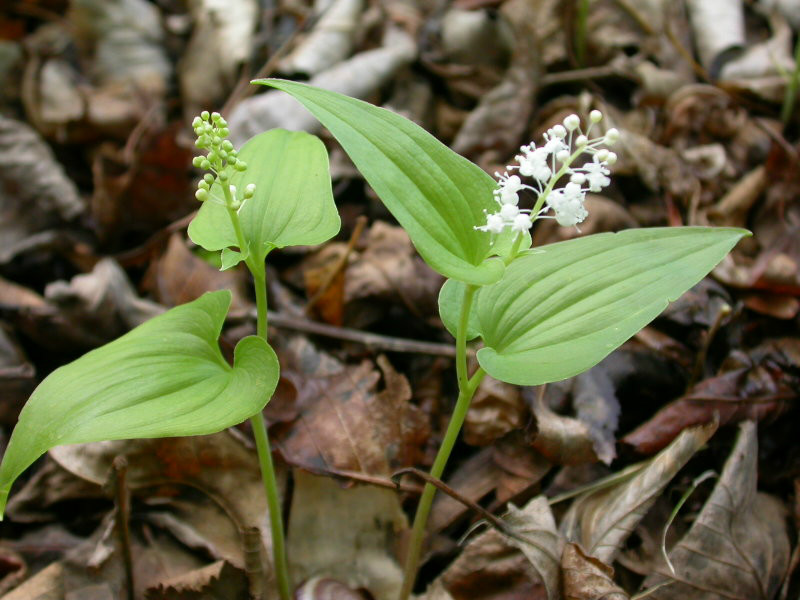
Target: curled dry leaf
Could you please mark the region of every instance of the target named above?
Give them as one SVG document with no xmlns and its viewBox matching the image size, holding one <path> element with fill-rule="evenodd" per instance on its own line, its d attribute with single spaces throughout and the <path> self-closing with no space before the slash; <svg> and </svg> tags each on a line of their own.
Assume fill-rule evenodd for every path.
<svg viewBox="0 0 800 600">
<path fill-rule="evenodd" d="M 690 530 L 668 554 L 675 570 L 673 574 L 665 564 L 645 580 L 642 588 L 651 589 L 665 582 L 670 582 L 647 595 L 652 600 L 682 600 L 686 598 L 701 600 L 746 600 L 774 598 L 780 586 L 789 561 L 790 545 L 786 529 L 785 508 L 776 498 L 756 492 L 758 450 L 756 424 L 750 420 L 741 424 L 738 439 L 726 463 L 720 478 Z"/>
<path fill-rule="evenodd" d="M 738 368 L 700 382 L 684 396 L 662 408 L 649 420 L 624 437 L 622 442 L 633 447 L 638 452 L 648 454 L 660 450 L 685 428 L 718 420 L 721 425 L 752 419 L 758 421 L 777 415 L 786 410 L 791 402 L 798 398 L 798 378 L 791 374 L 792 359 L 777 345 L 768 345 L 754 351 L 753 362 L 746 367 Z"/>
<path fill-rule="evenodd" d="M 292 73 L 301 73 L 312 76 L 333 66 L 348 57 L 354 46 L 355 36 L 364 7 L 364 0 L 335 0 L 324 5 L 324 9 L 309 35 L 280 63 L 280 71 Z"/>
<path fill-rule="evenodd" d="M 193 115 L 201 110 L 218 103 L 235 83 L 238 69 L 250 57 L 258 16 L 258 2 L 254 0 L 195 0 L 188 3 L 193 23 L 192 36 L 179 67 L 179 80 L 186 114 Z"/>
<path fill-rule="evenodd" d="M 351 588 L 340 581 L 329 577 L 313 577 L 302 584 L 295 592 L 295 600 L 365 600 L 372 597 Z"/>
<path fill-rule="evenodd" d="M 76 275 L 70 282 L 60 281 L 51 282 L 45 289 L 45 297 L 50 303 L 58 308 L 65 318 L 90 340 L 95 339 L 102 343 L 109 341 L 165 311 L 163 307 L 153 302 L 140 298 L 136 293 L 126 274 L 112 258 L 104 258 L 97 263 L 91 273 Z"/>
<path fill-rule="evenodd" d="M 0 237 L 3 241 L 0 251 L 0 264 L 6 263 L 15 255 L 15 246 L 33 234 L 48 228 L 57 226 L 74 219 L 84 211 L 85 206 L 74 183 L 68 178 L 52 151 L 36 131 L 24 123 L 0 115 L 0 164 L 4 165 L 0 172 Z"/>
<path fill-rule="evenodd" d="M 742 0 L 691 0 L 687 2 L 689 13 L 689 18 L 701 63 L 713 76 L 717 74 L 725 59 L 730 57 L 732 52 L 743 48 L 746 41 L 745 30 L 744 7 Z"/>
<path fill-rule="evenodd" d="M 584 553 L 579 544 L 569 543 L 564 546 L 564 550 L 561 559 L 561 575 L 565 600 L 627 600 L 631 597 L 612 581 L 614 572 L 612 567 L 595 558 Z"/>
<path fill-rule="evenodd" d="M 504 521 L 515 536 L 508 538 L 509 543 L 521 550 L 539 575 L 547 591 L 548 600 L 557 600 L 561 597 L 559 584 L 560 560 L 564 541 L 556 527 L 556 523 L 546 497 L 537 496 L 521 509 L 511 505 Z"/>
<path fill-rule="evenodd" d="M 688 460 L 706 443 L 716 430 L 716 423 L 704 426 L 686 429 L 667 447 L 628 479 L 611 487 L 596 492 L 584 494 L 574 501 L 561 523 L 561 529 L 567 540 L 579 542 L 587 553 L 609 564 L 619 551 L 622 545 L 667 485 Z"/>
<path fill-rule="evenodd" d="M 482 97 L 477 107 L 469 113 L 452 144 L 453 150 L 460 154 L 471 157 L 480 164 L 496 164 L 504 161 L 517 150 L 534 106 L 534 100 L 541 69 L 538 59 L 538 14 L 533 4 L 525 0 L 514 0 L 503 4 L 502 13 L 513 30 L 515 43 L 510 65 L 499 85 Z M 485 57 L 488 48 L 498 47 L 498 35 L 494 34 L 493 38 L 482 43 L 476 40 L 469 40 L 469 49 Z M 482 11 L 472 11 L 466 14 L 482 14 Z M 453 9 L 448 14 L 460 12 Z"/>
<path fill-rule="evenodd" d="M 388 28 L 382 47 L 360 53 L 314 76 L 308 83 L 313 86 L 345 94 L 357 98 L 367 98 L 393 77 L 398 70 L 411 62 L 416 54 L 416 44 L 405 32 L 394 28 Z M 270 91 L 244 100 L 235 107 L 228 119 L 231 140 L 237 147 L 254 135 L 266 130 L 279 127 L 296 131 L 306 131 L 312 133 L 320 130 L 321 124 L 297 102 L 288 95 L 277 91 Z"/>
</svg>

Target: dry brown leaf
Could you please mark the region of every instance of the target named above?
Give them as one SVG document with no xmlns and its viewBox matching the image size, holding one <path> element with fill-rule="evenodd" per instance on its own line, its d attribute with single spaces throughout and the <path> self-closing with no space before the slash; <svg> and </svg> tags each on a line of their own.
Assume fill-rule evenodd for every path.
<svg viewBox="0 0 800 600">
<path fill-rule="evenodd" d="M 652 588 L 669 581 L 648 595 L 651 600 L 746 600 L 773 598 L 780 586 L 789 562 L 790 545 L 786 529 L 786 509 L 779 500 L 756 491 L 758 449 L 756 424 L 749 420 L 740 425 L 739 436 L 713 492 L 687 534 L 668 554 L 675 569 L 674 575 L 665 564 L 643 582 L 643 590 Z"/>
<path fill-rule="evenodd" d="M 248 596 L 248 583 L 244 572 L 223 561 L 218 561 L 209 565 L 183 574 L 179 576 L 163 582 L 148 590 L 144 596 L 145 600 L 206 600 L 212 598 L 216 600 L 239 600 Z"/>
<path fill-rule="evenodd" d="M 508 537 L 509 543 L 520 549 L 537 572 L 547 591 L 548 600 L 559 600 L 561 596 L 559 581 L 561 555 L 564 540 L 556 528 L 556 524 L 546 496 L 537 496 L 521 509 L 511 505 L 504 521 L 516 537 Z"/>
<path fill-rule="evenodd" d="M 296 422 L 277 425 L 275 441 L 288 463 L 316 472 L 350 471 L 369 475 L 389 475 L 399 468 L 419 464 L 419 452 L 428 436 L 428 426 L 425 418 L 418 408 L 410 404 L 410 389 L 405 378 L 394 371 L 386 358 L 380 358 L 379 362 L 384 374 L 386 389 L 377 393 L 376 388 L 380 375 L 371 363 L 366 361 L 355 367 L 348 366 L 332 376 L 307 377 L 303 382 L 298 397 L 300 412 Z"/>
<path fill-rule="evenodd" d="M 353 589 L 338 580 L 326 577 L 313 577 L 297 588 L 294 596 L 296 600 L 371 600 L 372 596 Z"/>
<path fill-rule="evenodd" d="M 479 386 L 471 403 L 464 425 L 464 441 L 469 444 L 479 446 L 489 445 L 494 441 L 508 433 L 525 425 L 528 417 L 528 412 L 517 387 L 500 381 L 490 377 L 485 377 Z"/>
<path fill-rule="evenodd" d="M 398 595 L 402 581 L 402 570 L 395 553 L 394 542 L 408 524 L 397 493 L 393 490 L 372 486 L 357 486 L 345 489 L 332 478 L 315 476 L 296 468 L 288 535 L 288 554 L 293 575 L 299 580 L 320 576 L 336 578 L 353 588 L 365 588 L 376 600 L 388 600 Z"/>
<path fill-rule="evenodd" d="M 190 251 L 182 233 L 176 233 L 170 236 L 166 251 L 153 265 L 150 274 L 149 286 L 159 302 L 167 306 L 175 306 L 189 302 L 199 297 L 206 292 L 227 289 L 233 292 L 231 311 L 239 312 L 247 310 L 252 304 L 247 298 L 246 290 L 247 284 L 245 273 L 239 269 L 232 269 L 221 271 Z"/>
<path fill-rule="evenodd" d="M 36 384 L 36 373 L 35 368 L 28 360 L 24 352 L 16 340 L 7 329 L 4 322 L 0 320 L 0 393 L 4 399 L 0 405 L 0 423 L 8 426 L 16 423 L 19 412 Z M 2 304 L 2 287 L 0 287 L 0 304 Z"/>
<path fill-rule="evenodd" d="M 614 571 L 612 567 L 595 558 L 584 553 L 579 544 L 569 543 L 565 545 L 561 561 L 561 574 L 565 600 L 627 600 L 631 597 L 613 582 Z"/>
<path fill-rule="evenodd" d="M 606 563 L 612 562 L 622 545 L 667 485 L 688 460 L 706 443 L 716 430 L 716 423 L 704 426 L 686 429 L 666 448 L 627 480 L 595 493 L 584 494 L 574 501 L 561 523 L 561 530 L 568 541 L 578 542 L 585 548 L 587 553 Z"/>
<path fill-rule="evenodd" d="M 551 410 L 547 405 L 542 394 L 535 399 L 533 411 L 535 418 L 535 436 L 532 442 L 533 447 L 552 463 L 560 465 L 572 465 L 590 462 L 596 462 L 598 458 L 595 452 L 589 426 L 585 423 L 575 418 L 560 415 Z"/>
<path fill-rule="evenodd" d="M 668 404 L 647 421 L 620 440 L 640 453 L 649 454 L 660 450 L 686 427 L 717 421 L 722 425 L 752 419 L 759 421 L 777 415 L 786 410 L 798 396 L 798 378 L 791 373 L 795 363 L 777 341 L 753 350 L 749 365 L 731 370 L 698 383 L 684 396 Z"/>
<path fill-rule="evenodd" d="M 0 171 L 0 237 L 3 241 L 0 251 L 0 265 L 8 261 L 15 255 L 15 246 L 36 232 L 61 225 L 74 219 L 84 211 L 85 205 L 74 183 L 69 179 L 50 148 L 35 130 L 26 124 L 0 115 L 0 163 L 4 166 Z"/>
</svg>

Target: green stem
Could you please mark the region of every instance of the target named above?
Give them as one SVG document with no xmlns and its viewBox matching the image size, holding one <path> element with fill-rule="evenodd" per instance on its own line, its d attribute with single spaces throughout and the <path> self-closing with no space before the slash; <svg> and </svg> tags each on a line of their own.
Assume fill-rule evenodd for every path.
<svg viewBox="0 0 800 600">
<path fill-rule="evenodd" d="M 795 67 L 789 78 L 785 92 L 781 114 L 781 120 L 784 126 L 787 126 L 792 116 L 800 82 L 800 38 L 796 41 L 795 52 Z"/>
<path fill-rule="evenodd" d="M 477 287 L 469 284 L 465 291 L 456 337 L 456 365 L 459 395 L 442 443 L 430 472 L 432 477 L 440 480 L 465 419 L 473 396 L 485 373 L 480 367 L 472 377 L 468 377 L 468 370 L 466 352 L 466 334 L 472 302 Z M 437 488 L 429 483 L 424 486 L 416 512 L 405 562 L 403 584 L 400 595 L 400 600 L 407 600 L 412 593 L 424 540 L 427 522 Z"/>
<path fill-rule="evenodd" d="M 280 498 L 267 430 L 262 411 L 258 412 L 249 418 L 256 445 L 269 514 L 273 556 L 273 562 L 277 585 L 281 600 L 292 600 L 292 594 L 289 574 Z M 242 230 L 237 211 L 231 207 L 233 203 L 232 195 L 228 187 L 223 185 L 228 211 L 237 239 L 240 251 L 247 256 L 245 261 L 253 276 L 257 308 L 257 335 L 267 341 L 267 313 L 266 276 L 263 262 L 256 263 L 255 258 L 251 256 Z"/>
</svg>

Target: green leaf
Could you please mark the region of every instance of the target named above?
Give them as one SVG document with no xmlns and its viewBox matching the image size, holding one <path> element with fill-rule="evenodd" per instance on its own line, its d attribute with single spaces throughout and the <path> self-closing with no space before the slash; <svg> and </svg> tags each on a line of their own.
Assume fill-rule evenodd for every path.
<svg viewBox="0 0 800 600">
<path fill-rule="evenodd" d="M 439 311 L 442 321 L 448 331 L 453 337 L 457 337 L 457 329 L 463 303 L 464 295 L 467 284 L 453 279 L 447 279 L 440 290 L 438 299 Z M 471 340 L 479 336 L 478 326 L 474 309 L 474 306 L 469 318 L 466 337 L 466 340 Z"/>
<path fill-rule="evenodd" d="M 241 148 L 238 157 L 249 165 L 247 170 L 233 175 L 228 182 L 242 192 L 250 182 L 256 185 L 254 197 L 246 201 L 238 212 L 245 239 L 250 247 L 249 252 L 261 263 L 271 249 L 293 245 L 311 245 L 321 243 L 331 238 L 339 231 L 340 221 L 333 197 L 326 149 L 317 137 L 306 133 L 274 129 L 253 137 Z M 210 189 L 211 199 L 204 202 L 188 230 L 190 238 L 199 245 L 209 250 L 218 250 L 239 245 L 226 207 L 212 198 L 224 199 L 221 185 L 217 180 Z"/>
<path fill-rule="evenodd" d="M 231 293 L 224 290 L 206 294 L 193 302 L 175 308 L 149 321 L 116 340 L 51 373 L 36 389 L 22 411 L 0 466 L 0 516 L 4 508 L 12 482 L 35 460 L 54 446 L 105 440 L 197 435 L 214 433 L 239 423 L 261 410 L 273 393 L 279 377 L 279 364 L 274 352 L 264 339 L 253 336 L 242 339 L 234 350 L 234 367 L 228 366 L 219 349 L 217 340 L 231 300 Z"/>
<path fill-rule="evenodd" d="M 620 233 L 604 233 L 546 246 L 516 259 L 508 266 L 501 281 L 477 291 L 475 311 L 479 330 L 487 346 L 478 351 L 479 364 L 494 378 L 520 385 L 536 385 L 565 379 L 592 367 L 657 316 L 668 304 L 703 278 L 747 232 L 741 229 L 683 227 L 626 230 Z"/>
<path fill-rule="evenodd" d="M 430 266 L 445 276 L 473 284 L 482 285 L 497 281 L 503 273 L 503 263 L 498 259 L 485 260 L 490 254 L 490 236 L 473 228 L 485 222 L 484 210 L 496 210 L 492 195 L 497 183 L 480 168 L 451 150 L 419 126 L 395 113 L 343 95 L 295 82 L 273 79 L 265 79 L 252 82 L 283 90 L 297 99 L 333 134 L 375 191 L 406 231 L 422 257 Z"/>
<path fill-rule="evenodd" d="M 220 257 L 221 264 L 219 270 L 224 271 L 234 267 L 247 258 L 242 253 L 228 248 L 223 248 Z"/>
</svg>

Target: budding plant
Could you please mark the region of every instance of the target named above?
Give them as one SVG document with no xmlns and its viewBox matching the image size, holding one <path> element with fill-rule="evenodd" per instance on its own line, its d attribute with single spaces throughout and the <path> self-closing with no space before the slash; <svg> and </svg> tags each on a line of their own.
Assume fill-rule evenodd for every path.
<svg viewBox="0 0 800 600">
<path fill-rule="evenodd" d="M 365 178 L 406 231 L 425 262 L 448 279 L 440 291 L 439 306 L 442 321 L 455 338 L 458 393 L 454 411 L 431 470 L 433 478 L 441 478 L 475 392 L 486 375 L 517 385 L 539 385 L 568 378 L 591 368 L 657 316 L 673 300 L 701 280 L 747 232 L 743 229 L 691 227 L 655 228 L 591 235 L 532 249 L 530 230 L 535 221 L 551 217 L 561 226 L 576 227 L 588 216 L 584 203 L 586 193 L 599 191 L 610 183 L 610 167 L 617 157 L 609 148 L 621 135 L 613 127 L 592 138 L 604 117 L 597 111 L 590 111 L 585 131 L 575 114 L 547 131 L 543 146 L 527 145 L 497 181 L 410 121 L 394 113 L 342 95 L 291 81 L 267 79 L 253 82 L 282 90 L 296 98 L 335 136 Z M 435 487 L 426 483 L 418 505 L 405 562 L 401 600 L 407 600 L 413 588 Z M 467 358 L 468 341 L 479 340 L 478 367 L 470 373 Z"/>
<path fill-rule="evenodd" d="M 262 410 L 275 390 L 280 375 L 277 356 L 267 341 L 266 257 L 274 248 L 322 243 L 338 233 L 340 222 L 333 199 L 327 153 L 320 139 L 306 133 L 272 130 L 251 138 L 238 153 L 228 138 L 227 122 L 217 113 L 204 112 L 193 121 L 197 147 L 206 153 L 194 159 L 194 165 L 205 171 L 195 195 L 203 204 L 189 227 L 190 239 L 207 250 L 220 251 L 223 270 L 244 262 L 253 277 L 257 309 L 257 334 L 243 338 L 236 346 L 232 367 L 222 356 L 217 342 L 232 299 L 228 290 L 209 293 L 192 302 L 173 308 L 113 341 L 54 371 L 38 386 L 23 409 L 0 466 L 0 516 L 4 510 L 14 480 L 39 457 L 54 446 L 117 439 L 200 435 L 215 433 L 249 419 L 255 439 L 269 511 L 276 582 L 282 600 L 290 600 L 291 593 L 277 485 Z"/>
</svg>

